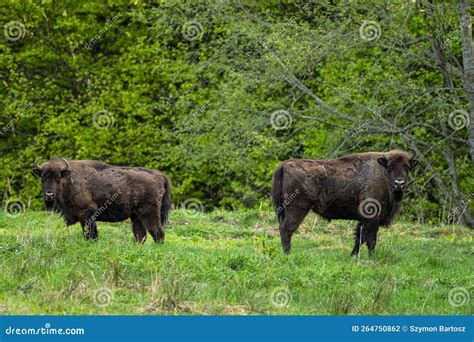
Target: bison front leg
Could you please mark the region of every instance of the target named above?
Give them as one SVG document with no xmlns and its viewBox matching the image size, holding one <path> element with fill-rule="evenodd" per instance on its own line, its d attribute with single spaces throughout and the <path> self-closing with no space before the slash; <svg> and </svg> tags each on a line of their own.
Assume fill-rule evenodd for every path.
<svg viewBox="0 0 474 342">
<path fill-rule="evenodd" d="M 366 232 L 365 230 L 364 238 L 367 244 L 369 256 L 371 256 L 374 254 L 379 226 L 379 221 L 377 220 L 373 220 L 375 221 L 371 221 L 367 224 L 364 224 L 364 227 L 366 227 Z"/>
<path fill-rule="evenodd" d="M 82 222 L 81 222 L 83 233 L 85 240 L 97 239 L 98 237 L 98 233 L 97 226 L 95 220 L 91 219 L 89 219 Z"/>
<path fill-rule="evenodd" d="M 355 233 L 355 242 L 354 247 L 352 251 L 351 256 L 356 256 L 359 254 L 360 246 L 365 242 L 362 237 L 363 224 L 360 222 L 358 222 L 356 226 Z"/>
</svg>

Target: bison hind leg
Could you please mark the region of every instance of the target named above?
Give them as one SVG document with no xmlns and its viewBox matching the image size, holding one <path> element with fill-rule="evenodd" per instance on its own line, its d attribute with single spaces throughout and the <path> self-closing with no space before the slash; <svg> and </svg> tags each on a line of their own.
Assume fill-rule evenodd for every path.
<svg viewBox="0 0 474 342">
<path fill-rule="evenodd" d="M 358 222 L 356 226 L 355 233 L 355 242 L 354 247 L 352 251 L 351 256 L 356 256 L 359 254 L 360 246 L 365 242 L 362 236 L 363 236 L 362 232 L 363 228 L 363 224 L 360 222 Z"/>
<path fill-rule="evenodd" d="M 288 208 L 286 211 L 284 220 L 282 222 L 279 227 L 282 247 L 285 254 L 289 254 L 291 250 L 291 239 L 293 234 L 297 229 L 304 219 L 309 211 L 309 209 L 304 208 Z"/>
<path fill-rule="evenodd" d="M 364 238 L 366 241 L 368 249 L 369 256 L 373 256 L 375 249 L 377 239 L 377 235 L 379 227 L 379 223 L 378 218 L 377 220 L 373 220 L 363 226 L 367 227 L 365 234 L 366 234 Z"/>
<path fill-rule="evenodd" d="M 132 221 L 132 228 L 134 237 L 137 243 L 143 243 L 145 242 L 147 237 L 146 230 L 141 221 L 137 216 L 134 215 L 131 217 Z"/>
<path fill-rule="evenodd" d="M 147 212 L 142 215 L 140 219 L 143 225 L 153 238 L 155 242 L 160 243 L 164 242 L 165 233 L 160 219 L 159 209 L 154 208 L 150 208 Z"/>
</svg>

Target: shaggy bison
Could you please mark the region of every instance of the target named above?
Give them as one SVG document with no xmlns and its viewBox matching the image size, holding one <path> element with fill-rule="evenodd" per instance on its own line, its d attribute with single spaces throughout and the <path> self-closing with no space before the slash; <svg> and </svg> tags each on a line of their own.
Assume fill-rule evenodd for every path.
<svg viewBox="0 0 474 342">
<path fill-rule="evenodd" d="M 338 159 L 324 160 L 287 160 L 280 165 L 273 176 L 272 197 L 279 223 L 282 247 L 285 253 L 289 253 L 291 248 L 291 238 L 307 214 L 311 210 L 329 220 L 334 219 L 357 220 L 355 236 L 355 244 L 351 255 L 357 255 L 361 244 L 366 243 L 370 254 L 374 251 L 379 225 L 386 226 L 390 224 L 400 209 L 402 199 L 407 182 L 407 174 L 416 166 L 417 161 L 404 151 L 393 150 L 385 153 L 379 152 L 358 153 L 349 155 Z"/>
<path fill-rule="evenodd" d="M 131 218 L 133 233 L 137 242 L 145 242 L 148 230 L 155 242 L 164 242 L 164 227 L 172 203 L 169 179 L 161 171 L 139 168 L 132 168 L 109 165 L 100 161 L 86 160 L 75 160 L 67 161 L 61 157 L 47 162 L 39 166 L 36 160 L 32 173 L 41 178 L 44 203 L 47 209 L 55 211 L 62 214 L 68 226 L 80 221 L 85 239 L 96 239 L 98 235 L 96 221 L 116 222 Z"/>
</svg>

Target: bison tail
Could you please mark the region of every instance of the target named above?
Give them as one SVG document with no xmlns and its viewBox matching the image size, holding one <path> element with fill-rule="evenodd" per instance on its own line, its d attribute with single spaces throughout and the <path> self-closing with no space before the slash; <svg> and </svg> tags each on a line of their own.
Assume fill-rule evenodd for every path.
<svg viewBox="0 0 474 342">
<path fill-rule="evenodd" d="M 165 192 L 162 200 L 161 209 L 161 222 L 163 226 L 166 224 L 170 210 L 172 205 L 172 201 L 171 188 L 169 179 L 165 175 L 165 182 L 164 186 L 165 188 Z"/>
<path fill-rule="evenodd" d="M 282 190 L 283 174 L 283 166 L 280 166 L 275 172 L 273 176 L 272 188 L 271 193 L 273 204 L 279 223 L 281 223 L 285 217 L 284 199 Z"/>
</svg>

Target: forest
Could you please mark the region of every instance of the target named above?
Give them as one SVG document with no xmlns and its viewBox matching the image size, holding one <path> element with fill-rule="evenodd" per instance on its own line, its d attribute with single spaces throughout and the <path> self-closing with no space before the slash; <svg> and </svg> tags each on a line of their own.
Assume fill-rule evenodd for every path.
<svg viewBox="0 0 474 342">
<path fill-rule="evenodd" d="M 468 1 L 401 0 L 389 1 L 322 0 L 270 1 L 146 1 L 132 0 L 52 1 L 8 1 L 0 9 L 4 32 L 0 39 L 0 143 L 2 167 L 0 171 L 1 201 L 6 210 L 42 209 L 40 183 L 30 174 L 35 160 L 45 161 L 56 156 L 71 159 L 98 159 L 112 164 L 156 168 L 168 174 L 172 183 L 175 207 L 191 204 L 207 211 L 215 209 L 268 208 L 272 174 L 281 161 L 292 158 L 326 159 L 338 157 L 355 152 L 401 149 L 410 151 L 421 163 L 411 178 L 402 213 L 407 219 L 425 224 L 459 223 L 473 228 L 474 96 L 474 51 L 472 39 L 472 8 Z"/>
</svg>

